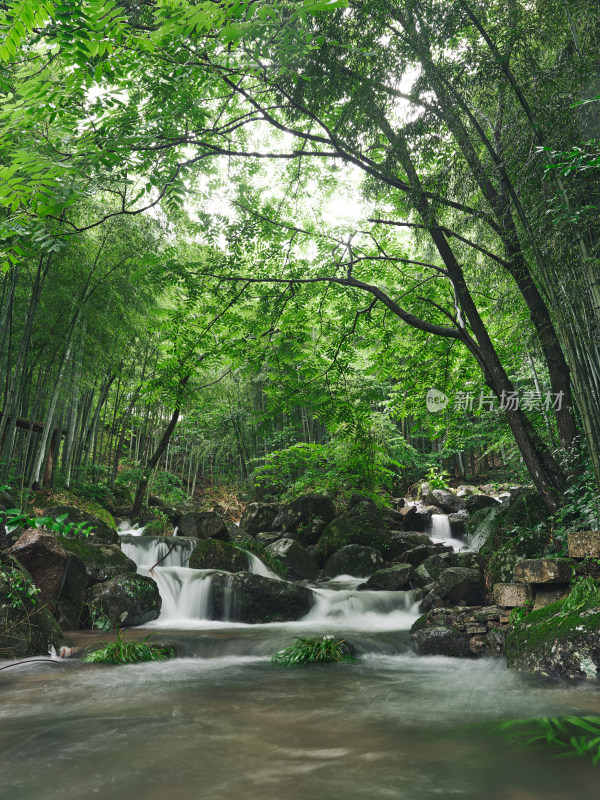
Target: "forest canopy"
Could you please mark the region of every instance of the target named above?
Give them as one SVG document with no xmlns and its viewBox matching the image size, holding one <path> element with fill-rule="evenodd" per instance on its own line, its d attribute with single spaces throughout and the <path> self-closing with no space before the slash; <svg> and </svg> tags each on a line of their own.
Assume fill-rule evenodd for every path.
<svg viewBox="0 0 600 800">
<path fill-rule="evenodd" d="M 267 1 L 113 0 L 7 1 L 0 12 L 0 281 L 0 480 L 14 487 L 76 487 L 92 496 L 120 490 L 139 509 L 150 491 L 192 494 L 213 484 L 266 494 L 316 489 L 342 494 L 358 487 L 380 497 L 440 469 L 461 478 L 532 482 L 553 511 L 573 485 L 595 494 L 600 483 L 600 291 L 598 203 L 600 156 L 600 18 L 592 0 L 411 0 Z"/>
</svg>

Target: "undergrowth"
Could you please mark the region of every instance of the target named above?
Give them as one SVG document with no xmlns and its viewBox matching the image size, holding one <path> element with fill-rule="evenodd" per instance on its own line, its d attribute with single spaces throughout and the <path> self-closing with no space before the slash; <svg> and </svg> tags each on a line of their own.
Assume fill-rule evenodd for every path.
<svg viewBox="0 0 600 800">
<path fill-rule="evenodd" d="M 293 666 L 309 664 L 320 664 L 348 662 L 354 660 L 351 651 L 345 640 L 338 639 L 331 635 L 321 637 L 297 638 L 297 643 L 289 646 L 274 654 L 272 658 L 273 663 L 282 666 Z"/>
<path fill-rule="evenodd" d="M 159 645 L 148 642 L 150 635 L 139 641 L 127 642 L 123 640 L 121 631 L 119 631 L 115 642 L 104 641 L 101 647 L 86 653 L 82 660 L 85 663 L 102 663 L 114 665 L 164 661 L 174 657 L 176 653 L 172 647 Z"/>
</svg>

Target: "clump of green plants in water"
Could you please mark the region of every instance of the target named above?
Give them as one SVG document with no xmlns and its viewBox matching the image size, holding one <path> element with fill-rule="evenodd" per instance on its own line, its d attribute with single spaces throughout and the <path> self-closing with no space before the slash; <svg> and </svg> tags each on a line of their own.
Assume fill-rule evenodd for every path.
<svg viewBox="0 0 600 800">
<path fill-rule="evenodd" d="M 248 541 L 230 543 L 239 550 L 249 552 L 256 556 L 267 566 L 279 575 L 285 578 L 287 574 L 287 569 L 280 559 L 273 556 L 268 550 L 266 546 L 262 542 L 248 540 Z"/>
<path fill-rule="evenodd" d="M 353 660 L 352 652 L 345 640 L 341 640 L 331 635 L 321 637 L 297 638 L 295 643 L 274 654 L 272 658 L 273 663 L 282 666 L 293 666 L 311 664 L 323 664 L 348 662 Z"/>
<path fill-rule="evenodd" d="M 61 536 L 65 536 L 82 535 L 86 537 L 96 528 L 84 522 L 76 523 L 67 523 L 68 514 L 62 514 L 55 519 L 49 516 L 33 517 L 17 509 L 10 509 L 2 513 L 2 521 L 6 527 L 10 530 L 20 526 L 27 528 L 33 528 L 44 527 L 53 532 Z"/>
<path fill-rule="evenodd" d="M 151 635 L 146 637 L 141 641 L 125 641 L 122 637 L 121 631 L 119 631 L 115 642 L 103 641 L 101 647 L 88 652 L 81 660 L 85 663 L 102 663 L 114 665 L 164 661 L 174 657 L 176 651 L 171 647 L 147 642 Z"/>
<path fill-rule="evenodd" d="M 559 750 L 555 757 L 578 757 L 591 758 L 593 765 L 600 763 L 600 716 L 564 716 L 554 718 L 520 719 L 505 721 L 498 725 L 493 731 L 513 740 L 522 748 L 547 746 Z"/>
</svg>

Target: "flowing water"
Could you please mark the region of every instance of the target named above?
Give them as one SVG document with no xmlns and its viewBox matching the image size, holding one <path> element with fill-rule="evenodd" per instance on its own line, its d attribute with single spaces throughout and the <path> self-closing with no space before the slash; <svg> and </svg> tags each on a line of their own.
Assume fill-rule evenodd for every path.
<svg viewBox="0 0 600 800">
<path fill-rule="evenodd" d="M 385 800 L 430 800 L 447 797 L 480 800 L 597 800 L 599 775 L 586 762 L 551 759 L 546 752 L 524 752 L 488 733 L 487 722 L 497 719 L 567 713 L 600 713 L 600 693 L 596 689 L 543 682 L 509 672 L 501 661 L 416 657 L 410 647 L 408 631 L 416 616 L 411 592 L 370 592 L 357 590 L 358 578 L 344 575 L 314 590 L 314 604 L 306 618 L 296 623 L 247 625 L 210 620 L 210 572 L 185 568 L 191 543 L 181 540 L 174 551 L 174 563 L 153 569 L 163 598 L 163 614 L 149 629 L 131 629 L 126 636 L 141 639 L 151 631 L 154 641 L 173 644 L 179 657 L 171 662 L 114 667 L 82 664 L 77 660 L 35 662 L 0 671 L 0 800 L 85 800 L 96 797 L 136 800 Z M 287 669 L 270 664 L 271 654 L 300 636 L 329 632 L 346 637 L 356 647 L 357 659 L 349 664 Z M 124 549 L 133 548 L 142 572 L 166 554 L 163 543 L 140 538 L 137 545 L 124 535 Z M 81 647 L 105 637 L 95 632 L 81 631 L 70 635 L 72 645 Z"/>
</svg>

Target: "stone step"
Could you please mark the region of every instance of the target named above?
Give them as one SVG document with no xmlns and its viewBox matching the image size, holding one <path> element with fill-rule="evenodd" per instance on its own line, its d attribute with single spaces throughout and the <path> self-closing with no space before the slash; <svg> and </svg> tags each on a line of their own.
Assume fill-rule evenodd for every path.
<svg viewBox="0 0 600 800">
<path fill-rule="evenodd" d="M 533 599 L 532 591 L 528 584 L 520 583 L 499 583 L 494 585 L 493 591 L 495 604 L 504 608 L 513 608 L 522 606 Z"/>
<path fill-rule="evenodd" d="M 568 551 L 571 558 L 583 559 L 584 558 L 600 558 L 600 531 L 582 531 L 580 532 L 572 532 L 568 534 Z"/>
<path fill-rule="evenodd" d="M 527 559 L 516 563 L 514 570 L 514 580 L 518 583 L 525 584 L 529 583 L 540 584 L 569 584 L 573 573 L 573 562 L 565 558 L 546 558 L 544 559 Z"/>
</svg>

